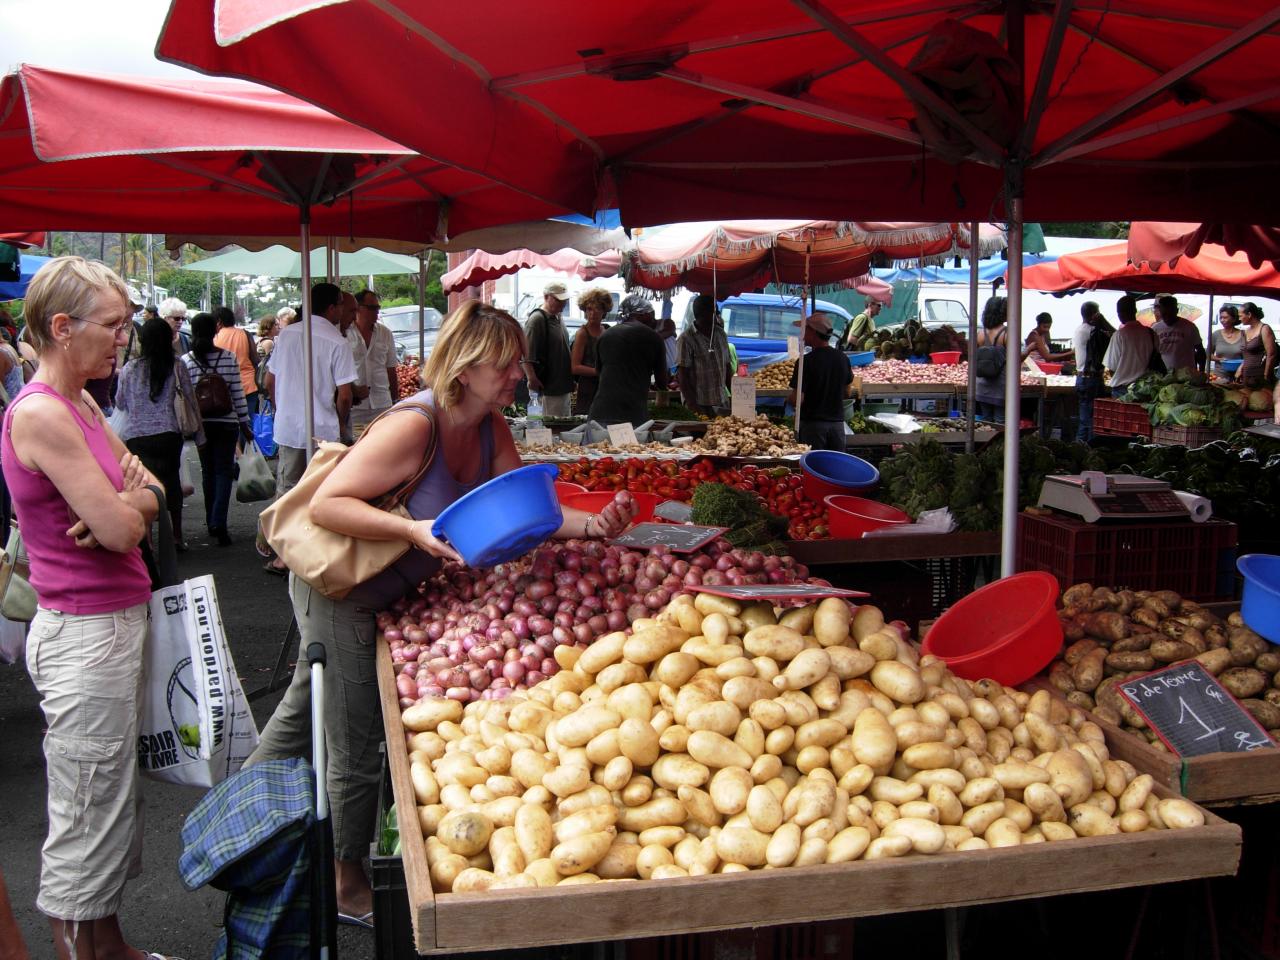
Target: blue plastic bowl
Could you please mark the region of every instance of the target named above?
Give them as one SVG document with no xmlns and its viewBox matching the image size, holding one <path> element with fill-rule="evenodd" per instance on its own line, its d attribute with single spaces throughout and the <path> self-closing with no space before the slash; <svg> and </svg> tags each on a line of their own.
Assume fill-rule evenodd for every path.
<svg viewBox="0 0 1280 960">
<path fill-rule="evenodd" d="M 818 450 L 801 455 L 800 462 L 803 478 L 803 490 L 808 497 L 821 503 L 826 496 L 833 494 L 858 494 L 874 488 L 879 482 L 880 476 L 875 466 L 860 458 L 836 451 Z"/>
<path fill-rule="evenodd" d="M 1243 361 L 1242 359 L 1226 359 L 1221 361 L 1221 366 L 1224 371 L 1231 373 L 1237 372 L 1242 365 Z"/>
<path fill-rule="evenodd" d="M 1244 579 L 1241 609 L 1241 615 L 1248 627 L 1270 642 L 1280 644 L 1280 556 L 1261 554 L 1250 554 L 1238 558 L 1237 566 Z"/>
<path fill-rule="evenodd" d="M 875 351 L 865 351 L 847 354 L 851 367 L 859 367 L 869 365 L 875 361 Z"/>
<path fill-rule="evenodd" d="M 922 356 L 912 355 L 907 358 L 909 363 L 916 364 L 929 364 L 931 361 L 929 356 L 926 355 Z"/>
<path fill-rule="evenodd" d="M 554 489 L 559 470 L 550 464 L 537 464 L 516 469 L 493 479 L 460 498 L 440 513 L 433 524 L 432 534 L 447 540 L 458 552 L 470 567 L 485 568 L 517 558 L 545 541 L 563 523 L 563 515 Z"/>
</svg>

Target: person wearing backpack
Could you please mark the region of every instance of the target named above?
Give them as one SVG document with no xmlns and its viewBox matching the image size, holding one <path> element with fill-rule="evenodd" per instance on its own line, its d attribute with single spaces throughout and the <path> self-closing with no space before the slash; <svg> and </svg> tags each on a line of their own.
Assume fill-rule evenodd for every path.
<svg viewBox="0 0 1280 960">
<path fill-rule="evenodd" d="M 984 306 L 981 329 L 977 331 L 975 357 L 975 394 L 978 416 L 999 423 L 1004 423 L 1005 373 L 1008 334 L 1007 321 L 1007 297 L 991 297 Z M 1034 347 L 1024 347 L 1020 355 L 1020 363 L 1027 358 Z"/>
<path fill-rule="evenodd" d="M 1073 344 L 1077 368 L 1076 390 L 1078 403 L 1078 419 L 1076 439 L 1087 443 L 1093 439 L 1093 414 L 1094 400 L 1107 393 L 1103 378 L 1104 360 L 1114 329 L 1101 313 L 1097 303 L 1090 300 L 1081 306 L 1082 323 L 1073 336 Z"/>
<path fill-rule="evenodd" d="M 216 321 L 211 314 L 201 312 L 192 319 L 191 350 L 181 357 L 194 384 L 193 392 L 204 422 L 206 442 L 197 448 L 201 462 L 207 529 L 219 546 L 229 546 L 232 542 L 227 529 L 229 501 L 234 484 L 235 450 L 238 437 L 243 436 L 247 443 L 253 439 L 238 361 L 234 353 L 215 347 Z"/>
</svg>

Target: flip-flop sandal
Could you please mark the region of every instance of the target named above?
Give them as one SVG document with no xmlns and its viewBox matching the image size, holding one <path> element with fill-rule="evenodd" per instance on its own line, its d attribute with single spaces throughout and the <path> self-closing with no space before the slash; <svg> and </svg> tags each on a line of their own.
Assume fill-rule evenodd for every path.
<svg viewBox="0 0 1280 960">
<path fill-rule="evenodd" d="M 274 559 L 275 552 L 271 547 L 260 530 L 255 537 L 255 548 L 257 553 L 265 559 Z"/>
<path fill-rule="evenodd" d="M 340 912 L 338 914 L 338 924 L 350 925 L 372 930 L 374 927 L 373 916 L 375 914 L 371 911 L 360 916 L 352 915 Z"/>
<path fill-rule="evenodd" d="M 272 561 L 268 561 L 262 568 L 265 573 L 280 577 L 286 577 L 289 571 L 287 567 L 276 567 Z"/>
</svg>

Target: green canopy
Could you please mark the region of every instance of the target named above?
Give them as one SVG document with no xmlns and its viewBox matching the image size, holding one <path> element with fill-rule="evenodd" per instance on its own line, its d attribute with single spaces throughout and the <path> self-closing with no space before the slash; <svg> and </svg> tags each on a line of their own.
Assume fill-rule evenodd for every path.
<svg viewBox="0 0 1280 960">
<path fill-rule="evenodd" d="M 283 246 L 273 246 L 259 252 L 237 250 L 183 265 L 180 269 L 214 273 L 271 277 L 276 278 L 301 278 L 301 265 L 300 253 Z M 371 248 L 365 248 L 352 253 L 338 254 L 338 268 L 341 276 L 394 275 L 418 274 L 419 262 L 416 257 L 387 253 Z M 326 274 L 326 250 L 322 248 L 311 251 L 310 271 L 313 278 L 323 278 Z"/>
</svg>

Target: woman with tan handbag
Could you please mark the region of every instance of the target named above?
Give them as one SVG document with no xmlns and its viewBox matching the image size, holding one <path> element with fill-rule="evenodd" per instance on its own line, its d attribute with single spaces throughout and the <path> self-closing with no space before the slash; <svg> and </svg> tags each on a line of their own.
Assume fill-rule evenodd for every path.
<svg viewBox="0 0 1280 960">
<path fill-rule="evenodd" d="M 428 388 L 400 402 L 374 421 L 317 490 L 309 514 L 316 525 L 362 540 L 399 541 L 411 545 L 402 558 L 336 601 L 292 574 L 289 586 L 303 647 L 318 640 L 326 646 L 331 695 L 325 697 L 325 724 L 330 753 L 328 780 L 333 826 L 340 921 L 371 927 L 372 893 L 361 864 L 374 834 L 382 725 L 375 673 L 375 613 L 413 590 L 440 567 L 442 560 L 461 560 L 455 550 L 431 534 L 432 521 L 449 504 L 494 477 L 523 465 L 501 410 L 512 403 L 522 372 L 526 341 L 518 322 L 505 312 L 472 300 L 447 317 L 422 375 Z M 260 745 L 247 764 L 283 757 L 306 755 L 309 750 L 310 689 L 306 657 L 301 655 L 292 683 L 262 734 Z M 595 515 L 567 508 L 556 537 L 610 538 L 621 532 L 633 518 L 636 507 L 625 496 Z M 390 513 L 369 503 L 403 487 L 420 472 L 422 477 L 405 501 L 410 517 Z"/>
</svg>

